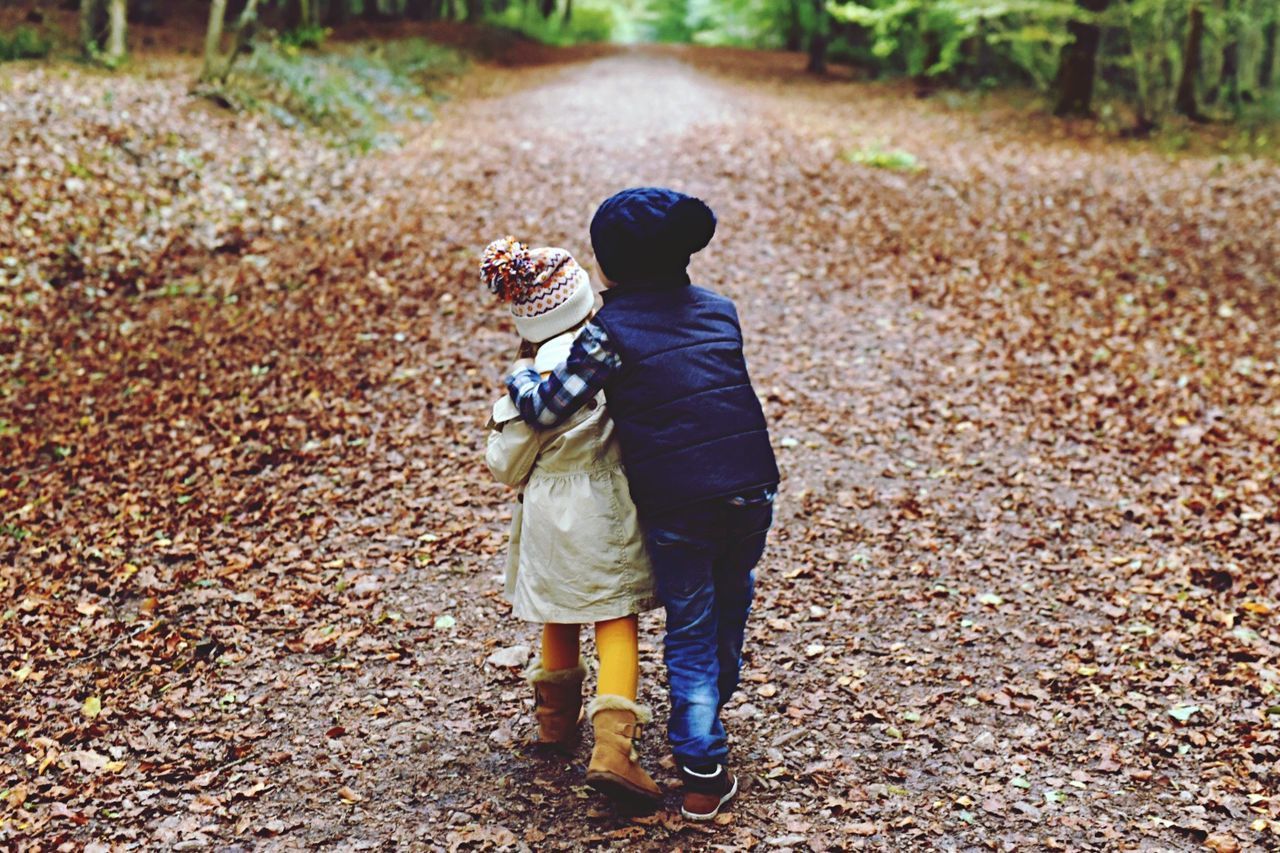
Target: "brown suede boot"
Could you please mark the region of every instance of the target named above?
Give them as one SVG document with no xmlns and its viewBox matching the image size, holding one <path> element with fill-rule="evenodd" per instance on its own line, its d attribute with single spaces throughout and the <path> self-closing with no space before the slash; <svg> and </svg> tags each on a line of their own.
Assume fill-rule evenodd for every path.
<svg viewBox="0 0 1280 853">
<path fill-rule="evenodd" d="M 652 719 L 648 709 L 624 697 L 606 694 L 597 697 L 588 705 L 588 714 L 594 726 L 595 742 L 586 778 L 589 785 L 618 801 L 645 804 L 655 803 L 662 798 L 662 790 L 640 765 L 634 742 L 639 736 L 641 726 Z"/>
<path fill-rule="evenodd" d="M 525 674 L 528 682 L 535 690 L 535 714 L 538 724 L 537 742 L 567 754 L 572 754 L 578 742 L 578 725 L 582 718 L 582 684 L 586 675 L 586 665 L 581 659 L 577 667 L 551 671 L 543 669 L 540 662 L 531 664 Z"/>
</svg>

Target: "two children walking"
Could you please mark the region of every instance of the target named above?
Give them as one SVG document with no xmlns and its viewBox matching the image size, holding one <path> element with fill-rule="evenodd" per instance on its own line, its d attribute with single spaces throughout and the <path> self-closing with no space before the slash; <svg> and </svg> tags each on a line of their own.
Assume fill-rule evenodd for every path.
<svg viewBox="0 0 1280 853">
<path fill-rule="evenodd" d="M 530 249 L 509 239 L 490 244 L 481 262 L 482 279 L 507 303 L 531 358 L 517 359 L 506 382 L 508 393 L 494 404 L 487 460 L 496 478 L 521 490 L 513 520 L 506 589 L 517 617 L 544 624 L 541 660 L 530 669 L 541 742 L 569 751 L 575 745 L 586 669 L 578 654 L 578 625 L 594 621 L 600 661 L 598 694 L 586 709 L 596 733 L 587 782 L 615 798 L 657 800 L 662 792 L 640 765 L 634 741 L 651 714 L 637 703 L 638 650 L 635 615 L 660 602 L 666 613 L 664 652 L 671 698 L 669 739 L 684 785 L 683 815 L 709 821 L 738 791 L 719 711 L 737 688 L 745 624 L 753 596 L 754 569 L 763 552 L 779 477 L 761 406 L 747 376 L 738 316 L 731 300 L 692 285 L 686 271 L 691 255 L 708 245 L 716 228 L 715 214 L 700 200 L 663 188 L 636 188 L 619 193 L 602 203 L 591 222 L 592 249 L 608 283 L 598 312 L 587 275 L 564 249 Z"/>
</svg>

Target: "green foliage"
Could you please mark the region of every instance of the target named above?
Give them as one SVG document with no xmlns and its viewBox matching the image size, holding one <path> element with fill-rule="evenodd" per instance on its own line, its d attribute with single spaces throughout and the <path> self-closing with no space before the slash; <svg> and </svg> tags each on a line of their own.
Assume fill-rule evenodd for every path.
<svg viewBox="0 0 1280 853">
<path fill-rule="evenodd" d="M 333 32 L 330 28 L 312 24 L 300 26 L 282 33 L 278 36 L 277 41 L 283 46 L 301 49 L 313 49 L 321 47 Z"/>
<path fill-rule="evenodd" d="M 741 0 L 719 4 L 725 7 L 721 14 L 717 14 L 708 0 L 692 2 L 696 13 L 694 24 L 698 28 L 693 41 L 704 44 L 717 45 L 779 47 L 788 26 L 789 7 L 784 4 L 745 2 Z"/>
<path fill-rule="evenodd" d="M 1140 123 L 1156 122 L 1171 110 L 1181 71 L 1186 0 L 1134 0 L 1120 6 L 1112 20 L 1123 28 L 1128 52 L 1111 58 L 1109 63 L 1124 86 L 1132 90 L 1134 105 Z"/>
<path fill-rule="evenodd" d="M 4 523 L 0 525 L 0 536 L 6 536 L 18 542 L 20 542 L 32 534 L 30 531 L 18 525 L 10 523 Z"/>
<path fill-rule="evenodd" d="M 616 24 L 615 15 L 606 7 L 584 6 L 574 13 L 570 20 L 568 28 L 571 36 L 576 43 L 596 43 L 609 41 L 613 36 Z"/>
<path fill-rule="evenodd" d="M 887 150 L 877 145 L 846 152 L 844 156 L 848 161 L 870 167 L 895 171 L 919 172 L 924 169 L 916 157 L 908 152 L 899 149 Z"/>
<path fill-rule="evenodd" d="M 28 26 L 19 26 L 9 34 L 0 33 L 0 61 L 8 61 L 26 59 L 41 59 L 46 57 L 52 49 L 52 41 L 38 30 Z"/>
<path fill-rule="evenodd" d="M 1268 45 L 1268 38 L 1280 42 L 1275 29 L 1280 22 L 1280 5 L 1269 0 L 1233 0 L 1211 3 L 1188 0 L 1130 0 L 1113 4 L 1100 21 L 1111 38 L 1111 48 L 1101 55 L 1103 90 L 1107 96 L 1130 102 L 1140 127 L 1159 125 L 1174 111 L 1176 92 L 1183 75 L 1190 9 L 1194 3 L 1204 14 L 1205 28 L 1200 67 L 1193 69 L 1197 104 L 1204 114 L 1219 119 L 1236 119 L 1245 123 L 1274 122 L 1280 115 L 1274 108 L 1280 76 L 1273 68 L 1269 85 L 1262 74 L 1268 53 L 1280 49 L 1280 44 Z M 1234 68 L 1227 62 L 1228 53 L 1233 57 Z"/>
<path fill-rule="evenodd" d="M 464 72 L 468 66 L 467 58 L 454 49 L 420 38 L 409 38 L 384 42 L 375 42 L 368 45 L 368 51 L 397 76 L 410 80 L 429 90 L 435 84 Z"/>
<path fill-rule="evenodd" d="M 778 0 L 665 0 L 650 0 L 642 15 L 642 33 L 648 40 L 664 42 L 691 42 L 710 45 L 726 45 L 775 48 L 783 45 L 788 30 L 797 23 L 796 16 L 812 25 L 814 15 L 812 0 L 796 0 L 795 4 Z"/>
<path fill-rule="evenodd" d="M 914 76 L 944 76 L 966 71 L 966 76 L 975 77 L 984 62 L 1006 76 L 1025 75 L 1040 86 L 1048 86 L 1056 69 L 1057 57 L 1062 45 L 1069 41 L 1065 24 L 1083 14 L 1074 3 L 1060 0 L 870 0 L 866 2 L 829 2 L 830 13 L 837 21 L 863 28 L 871 35 L 871 56 L 894 70 Z"/>
<path fill-rule="evenodd" d="M 930 78 L 952 85 L 985 88 L 1007 82 L 1028 83 L 1044 93 L 1060 85 L 1060 63 L 1066 48 L 1089 26 L 1099 37 L 1093 99 L 1108 124 L 1129 122 L 1145 129 L 1159 125 L 1174 110 L 1176 93 L 1185 73 L 1192 76 L 1198 115 L 1241 122 L 1280 119 L 1273 106 L 1280 88 L 1280 3 L 1275 0 L 1112 0 L 1102 3 L 1085 0 L 825 0 L 825 6 L 810 0 L 642 0 L 639 8 L 624 3 L 622 29 L 636 19 L 641 35 L 651 40 L 710 44 L 801 48 L 826 42 L 828 58 L 879 74 Z M 1185 68 L 1192 8 L 1204 13 L 1204 35 L 1195 67 Z"/>
<path fill-rule="evenodd" d="M 559 13 L 545 19 L 523 3 L 512 3 L 501 12 L 489 16 L 488 23 L 545 44 L 560 46 L 589 43 L 607 42 L 613 38 L 618 21 L 610 5 L 584 3 L 579 0 L 575 3 L 571 18 L 566 22 Z"/>
<path fill-rule="evenodd" d="M 287 126 L 311 126 L 325 130 L 341 141 L 365 149 L 396 143 L 395 124 L 430 119 L 426 98 L 431 84 L 464 69 L 465 59 L 452 50 L 418 39 L 368 45 L 334 53 L 306 53 L 291 45 L 259 43 L 222 94 L 233 103 L 266 112 Z"/>
<path fill-rule="evenodd" d="M 108 70 L 115 71 L 125 66 L 129 58 L 127 54 L 116 56 L 111 56 L 107 54 L 96 45 L 89 51 L 89 58 L 95 63 Z"/>
<path fill-rule="evenodd" d="M 671 42 L 680 43 L 693 41 L 696 33 L 689 21 L 689 0 L 670 0 L 670 2 L 657 2 L 651 4 L 645 17 L 645 35 L 648 40 L 660 42 Z"/>
</svg>

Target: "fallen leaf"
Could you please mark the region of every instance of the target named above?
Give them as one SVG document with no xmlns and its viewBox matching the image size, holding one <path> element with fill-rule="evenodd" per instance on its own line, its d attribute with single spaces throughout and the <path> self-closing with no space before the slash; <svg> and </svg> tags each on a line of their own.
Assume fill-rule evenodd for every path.
<svg viewBox="0 0 1280 853">
<path fill-rule="evenodd" d="M 1208 836 L 1204 842 L 1204 846 L 1216 853 L 1237 853 L 1240 849 L 1239 843 L 1233 836 L 1223 833 L 1216 833 Z"/>
<path fill-rule="evenodd" d="M 77 750 L 62 753 L 60 759 L 68 764 L 76 764 L 85 772 L 95 773 L 105 768 L 109 761 L 108 757 L 90 750 Z"/>
<path fill-rule="evenodd" d="M 487 657 L 486 663 L 492 666 L 503 668 L 523 667 L 528 661 L 531 651 L 530 646 L 521 644 L 496 650 Z"/>
<path fill-rule="evenodd" d="M 20 783 L 9 789 L 4 799 L 14 809 L 21 808 L 26 800 L 28 795 L 28 789 L 25 783 Z"/>
</svg>

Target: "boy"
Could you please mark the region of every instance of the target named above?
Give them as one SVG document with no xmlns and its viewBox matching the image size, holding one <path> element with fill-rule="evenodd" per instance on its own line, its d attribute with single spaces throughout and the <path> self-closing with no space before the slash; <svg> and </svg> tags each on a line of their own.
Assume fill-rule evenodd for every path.
<svg viewBox="0 0 1280 853">
<path fill-rule="evenodd" d="M 727 741 L 719 711 L 737 688 L 745 623 L 753 595 L 754 569 L 763 552 L 779 476 L 762 409 L 751 386 L 742 351 L 742 333 L 732 301 L 691 284 L 686 271 L 691 255 L 707 246 L 715 232 L 716 218 L 704 202 L 666 188 L 633 188 L 610 197 L 598 208 L 590 227 L 596 259 L 609 282 L 602 308 L 576 339 L 566 361 L 543 380 L 527 361 L 517 362 L 506 386 L 524 421 L 545 427 L 560 423 L 604 388 L 653 565 L 656 592 L 667 613 L 664 655 L 671 694 L 670 741 L 685 787 L 682 813 L 690 820 L 711 820 L 737 792 L 737 779 L 727 766 Z"/>
</svg>

